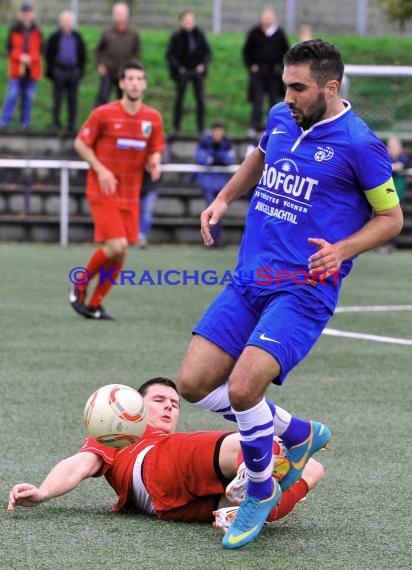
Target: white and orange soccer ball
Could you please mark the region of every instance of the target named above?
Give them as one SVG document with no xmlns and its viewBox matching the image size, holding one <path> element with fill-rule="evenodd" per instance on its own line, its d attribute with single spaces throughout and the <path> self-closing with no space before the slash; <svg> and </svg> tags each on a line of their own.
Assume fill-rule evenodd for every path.
<svg viewBox="0 0 412 570">
<path fill-rule="evenodd" d="M 110 447 L 121 448 L 136 442 L 145 431 L 148 421 L 146 408 L 142 397 L 137 390 L 123 384 L 109 384 L 98 389 L 89 397 L 84 410 L 84 424 L 89 433 L 99 442 Z"/>
</svg>

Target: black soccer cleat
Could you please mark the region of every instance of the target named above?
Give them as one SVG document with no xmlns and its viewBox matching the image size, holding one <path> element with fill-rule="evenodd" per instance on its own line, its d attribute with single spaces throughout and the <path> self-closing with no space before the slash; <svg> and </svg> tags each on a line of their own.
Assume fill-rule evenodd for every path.
<svg viewBox="0 0 412 570">
<path fill-rule="evenodd" d="M 82 316 L 87 318 L 87 312 L 88 310 L 85 304 L 86 292 L 81 290 L 75 285 L 71 283 L 69 287 L 69 300 L 70 304 L 75 311 Z"/>
<path fill-rule="evenodd" d="M 108 314 L 101 304 L 100 306 L 96 307 L 85 307 L 86 311 L 87 312 L 83 315 L 87 318 L 98 320 L 110 320 L 114 322 L 115 318 Z"/>
</svg>

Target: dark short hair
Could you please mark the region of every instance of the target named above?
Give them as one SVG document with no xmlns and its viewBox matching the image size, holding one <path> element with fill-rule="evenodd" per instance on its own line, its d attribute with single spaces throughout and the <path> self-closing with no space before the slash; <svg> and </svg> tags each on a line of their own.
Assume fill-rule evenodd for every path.
<svg viewBox="0 0 412 570">
<path fill-rule="evenodd" d="M 146 74 L 145 69 L 142 63 L 136 60 L 132 60 L 127 62 L 121 67 L 119 75 L 119 80 L 125 78 L 126 72 L 128 70 L 133 69 L 142 71 Z"/>
<path fill-rule="evenodd" d="M 162 385 L 169 387 L 173 389 L 177 392 L 177 387 L 175 383 L 171 380 L 169 378 L 161 377 L 155 377 L 150 379 L 145 382 L 138 388 L 138 392 L 143 396 L 145 395 L 148 390 L 150 386 L 159 384 Z"/>
<path fill-rule="evenodd" d="M 33 10 L 33 5 L 27 2 L 25 2 L 20 5 L 20 11 L 23 12 L 32 12 Z"/>
<path fill-rule="evenodd" d="M 314 39 L 298 43 L 291 47 L 285 55 L 284 60 L 284 65 L 287 66 L 299 65 L 308 63 L 312 74 L 319 86 L 324 86 L 327 81 L 334 79 L 341 83 L 344 71 L 344 64 L 340 52 L 336 46 L 320 39 Z"/>
<path fill-rule="evenodd" d="M 211 129 L 219 128 L 221 129 L 225 129 L 225 124 L 222 122 L 217 121 L 211 124 Z"/>
</svg>

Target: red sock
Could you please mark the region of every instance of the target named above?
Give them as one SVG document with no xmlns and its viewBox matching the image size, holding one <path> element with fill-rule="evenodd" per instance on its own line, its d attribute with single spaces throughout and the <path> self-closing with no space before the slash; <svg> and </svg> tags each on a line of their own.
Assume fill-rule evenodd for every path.
<svg viewBox="0 0 412 570">
<path fill-rule="evenodd" d="M 86 291 L 90 282 L 95 276 L 98 272 L 100 268 L 104 266 L 109 259 L 102 248 L 98 248 L 100 249 L 95 250 L 87 263 L 86 268 L 89 272 L 90 276 L 89 282 L 82 285 L 78 285 L 78 289 L 81 291 Z"/>
<path fill-rule="evenodd" d="M 105 278 L 101 284 L 100 279 L 96 286 L 92 296 L 88 305 L 90 307 L 98 307 L 102 305 L 102 302 L 106 295 L 107 295 L 113 284 L 111 280 L 112 279 L 115 280 L 118 276 L 123 265 L 123 262 L 116 262 L 108 259 L 103 267 L 105 273 L 108 273 L 110 271 L 110 275 L 111 279 L 108 278 Z M 112 271 L 109 270 L 113 269 Z"/>
<path fill-rule="evenodd" d="M 280 519 L 290 513 L 298 502 L 307 495 L 308 491 L 308 487 L 306 482 L 302 479 L 300 479 L 289 489 L 283 492 L 280 501 L 276 507 L 269 513 L 267 520 L 269 522 Z"/>
</svg>

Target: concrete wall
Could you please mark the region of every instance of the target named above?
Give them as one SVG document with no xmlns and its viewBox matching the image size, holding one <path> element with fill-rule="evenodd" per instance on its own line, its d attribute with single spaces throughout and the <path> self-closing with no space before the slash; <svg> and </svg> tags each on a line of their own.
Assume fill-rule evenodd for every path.
<svg viewBox="0 0 412 570">
<path fill-rule="evenodd" d="M 0 181 L 0 241 L 36 241 L 59 242 L 60 198 L 60 171 L 49 168 L 18 169 L 11 167 L 2 167 Z M 202 191 L 194 184 L 190 182 L 190 175 L 185 173 L 163 173 L 159 188 L 159 197 L 155 206 L 153 227 L 150 237 L 151 243 L 201 243 L 199 228 L 199 216 L 205 205 Z M 50 137 L 36 132 L 23 135 L 0 133 L 0 158 L 15 158 L 80 159 L 74 154 L 71 137 Z M 85 184 L 86 170 L 70 170 L 69 221 L 69 239 L 70 243 L 81 242 L 89 242 L 93 240 L 93 227 L 85 194 Z M 247 198 L 234 203 L 228 212 L 223 225 L 222 241 L 227 244 L 238 244 L 242 235 L 244 220 L 248 205 Z M 170 161 L 189 163 L 193 162 L 195 139 L 173 141 L 170 145 Z M 247 142 L 239 139 L 236 143 L 237 161 L 241 161 L 244 155 Z"/>
</svg>

